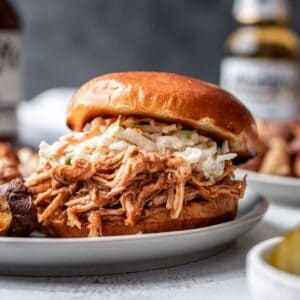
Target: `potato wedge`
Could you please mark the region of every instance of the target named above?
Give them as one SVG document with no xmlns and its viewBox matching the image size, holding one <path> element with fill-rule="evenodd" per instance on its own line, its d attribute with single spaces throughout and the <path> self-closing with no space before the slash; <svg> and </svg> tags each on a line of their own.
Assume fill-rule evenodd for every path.
<svg viewBox="0 0 300 300">
<path fill-rule="evenodd" d="M 18 159 L 11 146 L 7 144 L 3 143 L 0 143 L 0 183 L 5 183 L 10 181 L 11 180 L 20 176 L 19 167 L 19 163 Z"/>
<path fill-rule="evenodd" d="M 3 234 L 10 236 L 26 236 L 30 234 L 33 230 L 37 228 L 37 224 L 35 210 L 32 201 L 32 196 L 24 185 L 22 178 L 18 178 L 6 183 L 0 185 L 0 193 L 3 205 L 3 218 L 0 214 L 0 220 L 3 224 Z M 10 213 L 10 219 L 8 214 Z"/>
<path fill-rule="evenodd" d="M 288 147 L 286 142 L 283 138 L 275 137 L 270 140 L 270 149 L 266 153 L 259 169 L 259 172 L 266 174 L 269 174 L 283 176 L 291 176 L 292 172 L 291 163 L 290 157 L 288 153 Z"/>
<path fill-rule="evenodd" d="M 6 235 L 11 225 L 12 221 L 12 215 L 10 207 L 7 201 L 4 196 L 0 195 L 0 236 Z"/>
</svg>

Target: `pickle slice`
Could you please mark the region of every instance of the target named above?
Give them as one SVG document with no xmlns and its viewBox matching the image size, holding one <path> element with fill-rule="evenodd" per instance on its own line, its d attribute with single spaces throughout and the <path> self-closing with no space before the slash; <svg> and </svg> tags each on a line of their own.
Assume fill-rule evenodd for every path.
<svg viewBox="0 0 300 300">
<path fill-rule="evenodd" d="M 270 262 L 273 266 L 278 268 L 284 271 L 295 274 L 300 275 L 300 228 L 297 229 L 286 234 L 282 242 L 275 248 L 270 257 Z"/>
</svg>

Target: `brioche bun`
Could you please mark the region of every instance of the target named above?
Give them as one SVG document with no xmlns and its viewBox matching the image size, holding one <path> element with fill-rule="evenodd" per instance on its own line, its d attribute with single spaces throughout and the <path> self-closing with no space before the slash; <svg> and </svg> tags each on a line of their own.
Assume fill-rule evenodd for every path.
<svg viewBox="0 0 300 300">
<path fill-rule="evenodd" d="M 84 84 L 76 93 L 68 106 L 67 123 L 70 128 L 77 131 L 81 131 L 86 123 L 99 116 L 115 116 L 119 115 L 149 117 L 168 122 L 177 122 L 191 128 L 197 129 L 201 132 L 219 140 L 228 140 L 232 151 L 238 153 L 241 158 L 247 158 L 254 155 L 256 151 L 257 132 L 255 121 L 247 108 L 232 95 L 216 86 L 193 78 L 175 74 L 158 72 L 125 72 L 108 74 L 98 77 Z"/>
<path fill-rule="evenodd" d="M 134 226 L 126 225 L 124 223 L 124 218 L 119 217 L 119 220 L 110 221 L 106 221 L 104 216 L 102 222 L 102 233 L 104 236 L 117 235 L 123 235 L 141 233 L 151 233 L 190 229 L 212 225 L 232 220 L 234 219 L 236 215 L 238 202 L 236 200 L 228 199 L 219 200 L 215 203 L 211 201 L 202 200 L 200 201 L 191 201 L 184 207 L 180 215 L 177 219 L 172 219 L 169 212 L 165 207 L 155 208 L 146 208 L 143 215 Z M 74 227 L 70 227 L 66 225 L 66 218 L 63 217 L 59 219 L 55 219 L 42 228 L 48 235 L 56 237 L 87 237 L 89 232 L 87 225 L 82 226 L 81 229 Z"/>
</svg>

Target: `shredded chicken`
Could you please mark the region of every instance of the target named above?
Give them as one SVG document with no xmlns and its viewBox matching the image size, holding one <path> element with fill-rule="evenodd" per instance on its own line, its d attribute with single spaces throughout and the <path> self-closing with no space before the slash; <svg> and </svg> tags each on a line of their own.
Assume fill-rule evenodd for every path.
<svg viewBox="0 0 300 300">
<path fill-rule="evenodd" d="M 188 129 L 179 124 L 168 124 L 148 118 L 139 118 L 119 116 L 118 118 L 97 118 L 86 125 L 83 132 L 74 132 L 62 137 L 59 141 L 51 145 L 42 141 L 39 152 L 40 162 L 40 168 L 26 180 L 26 185 L 34 196 L 34 201 L 38 214 L 38 222 L 45 224 L 59 218 L 66 218 L 67 226 L 80 228 L 84 225 L 89 228 L 89 236 L 95 236 L 102 235 L 102 221 L 111 220 L 122 220 L 127 226 L 133 226 L 145 214 L 145 208 L 154 207 L 165 207 L 170 212 L 170 217 L 175 219 L 179 217 L 184 206 L 190 201 L 217 201 L 225 198 L 238 200 L 244 194 L 245 180 L 241 181 L 235 180 L 233 174 L 234 168 L 230 160 L 236 157 L 236 153 L 231 153 L 227 141 L 219 146 L 216 141 L 202 135 L 195 129 Z"/>
<path fill-rule="evenodd" d="M 101 215 L 99 211 L 92 211 L 89 216 L 89 223 L 90 221 L 89 228 L 90 232 L 89 233 L 89 237 L 101 236 L 102 234 L 102 226 Z"/>
<path fill-rule="evenodd" d="M 104 155 L 94 162 L 79 159 L 71 165 L 45 166 L 27 179 L 26 185 L 35 196 L 35 205 L 37 209 L 39 222 L 44 224 L 64 213 L 67 217 L 67 224 L 72 227 L 81 228 L 82 224 L 88 224 L 89 236 L 97 236 L 102 235 L 102 217 L 109 219 L 124 217 L 125 224 L 134 226 L 146 207 L 165 207 L 169 210 L 171 218 L 178 218 L 185 204 L 190 201 L 216 201 L 222 198 L 238 199 L 242 197 L 245 189 L 245 178 L 241 181 L 235 180 L 233 175 L 234 167 L 230 161 L 226 161 L 224 173 L 213 179 L 208 179 L 198 170 L 197 165 L 191 165 L 183 158 L 170 154 L 162 154 L 154 152 L 143 152 L 134 146 L 129 146 L 128 149 L 114 156 L 110 154 Z"/>
</svg>

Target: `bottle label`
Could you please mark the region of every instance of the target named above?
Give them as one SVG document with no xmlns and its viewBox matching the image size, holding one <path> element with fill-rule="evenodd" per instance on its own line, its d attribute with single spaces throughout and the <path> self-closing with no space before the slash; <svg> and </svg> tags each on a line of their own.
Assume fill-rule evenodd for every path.
<svg viewBox="0 0 300 300">
<path fill-rule="evenodd" d="M 20 92 L 20 60 L 21 40 L 19 32 L 12 30 L 0 30 L 0 137 L 15 134 L 16 130 L 16 106 L 21 97 Z"/>
<path fill-rule="evenodd" d="M 255 116 L 264 120 L 285 120 L 298 117 L 299 87 L 299 66 L 295 63 L 284 61 L 278 61 L 269 59 L 251 58 L 237 58 L 232 57 L 223 59 L 221 65 L 220 86 L 233 94 L 244 103 Z"/>
</svg>

